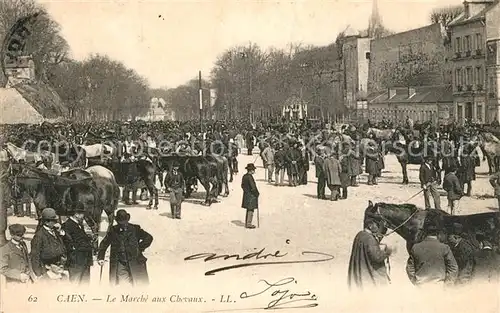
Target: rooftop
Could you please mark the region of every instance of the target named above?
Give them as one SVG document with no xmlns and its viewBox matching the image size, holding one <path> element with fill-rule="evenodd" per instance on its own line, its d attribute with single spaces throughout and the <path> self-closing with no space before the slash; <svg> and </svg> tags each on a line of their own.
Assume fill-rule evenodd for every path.
<svg viewBox="0 0 500 313">
<path fill-rule="evenodd" d="M 409 87 L 414 89 L 415 93 L 412 97 L 408 98 L 408 87 L 398 87 L 390 88 L 390 90 L 395 90 L 396 94 L 391 98 L 389 100 L 389 90 L 373 93 L 368 96 L 368 102 L 373 104 L 382 103 L 448 103 L 453 102 L 452 85 L 442 85 L 440 86 L 427 86 Z"/>
</svg>

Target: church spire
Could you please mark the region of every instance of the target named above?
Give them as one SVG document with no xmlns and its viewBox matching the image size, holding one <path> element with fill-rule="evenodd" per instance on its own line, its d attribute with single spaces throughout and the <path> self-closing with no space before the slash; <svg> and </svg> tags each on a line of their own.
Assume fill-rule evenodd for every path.
<svg viewBox="0 0 500 313">
<path fill-rule="evenodd" d="M 369 21 L 368 31 L 368 35 L 373 38 L 377 38 L 385 35 L 386 30 L 382 24 L 382 19 L 379 13 L 378 4 L 378 0 L 372 0 L 372 10 L 371 15 Z"/>
</svg>

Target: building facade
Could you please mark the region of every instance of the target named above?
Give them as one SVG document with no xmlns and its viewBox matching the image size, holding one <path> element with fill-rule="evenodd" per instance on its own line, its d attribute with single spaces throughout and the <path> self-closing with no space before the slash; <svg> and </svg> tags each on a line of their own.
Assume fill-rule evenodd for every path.
<svg viewBox="0 0 500 313">
<path fill-rule="evenodd" d="M 488 68 L 487 64 L 486 27 L 487 20 L 485 15 L 496 3 L 491 0 L 483 0 L 479 1 L 471 0 L 464 1 L 464 12 L 449 24 L 449 29 L 452 53 L 450 59 L 453 65 L 453 96 L 455 111 L 455 120 L 462 125 L 466 120 L 476 123 L 487 123 L 491 122 L 497 114 L 497 105 L 491 105 L 488 93 Z"/>
<path fill-rule="evenodd" d="M 372 123 L 377 123 L 385 119 L 391 121 L 396 125 L 403 123 L 409 117 L 416 122 L 431 121 L 434 125 L 447 124 L 452 116 L 452 112 L 454 107 L 453 103 L 452 90 L 450 85 L 427 86 L 407 87 L 390 88 L 384 91 L 371 94 L 368 99 L 368 117 Z"/>
<path fill-rule="evenodd" d="M 500 43 L 500 3 L 497 1 L 488 8 L 485 18 L 486 38 L 486 75 L 487 79 L 486 84 L 486 97 L 488 112 L 488 116 L 490 116 L 492 120 L 500 121 Z"/>
<path fill-rule="evenodd" d="M 399 86 L 415 86 L 446 85 L 451 84 L 451 67 L 447 64 L 448 52 L 447 37 L 444 28 L 441 24 L 437 23 L 423 27 L 371 40 L 369 67 L 368 88 L 369 93 L 380 92 L 392 87 Z"/>
<path fill-rule="evenodd" d="M 368 92 L 367 92 L 370 51 L 370 43 L 371 39 L 357 32 L 351 31 L 349 28 L 343 41 L 342 50 L 342 54 L 344 78 L 343 95 L 344 93 L 344 104 L 350 112 L 348 120 L 363 120 L 364 115 L 362 110 L 366 110 L 366 103 Z"/>
</svg>

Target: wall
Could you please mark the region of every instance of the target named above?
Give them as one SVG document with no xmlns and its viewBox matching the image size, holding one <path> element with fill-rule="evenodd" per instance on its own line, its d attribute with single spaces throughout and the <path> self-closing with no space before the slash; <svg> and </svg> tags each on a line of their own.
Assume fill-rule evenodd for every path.
<svg viewBox="0 0 500 313">
<path fill-rule="evenodd" d="M 369 68 L 370 60 L 366 58 L 366 53 L 370 53 L 370 49 L 371 39 L 369 38 L 358 38 L 357 52 L 358 60 L 357 59 L 358 65 L 358 90 L 361 94 L 361 98 L 365 98 L 368 90 L 368 80 Z"/>
<path fill-rule="evenodd" d="M 446 37 L 440 24 L 433 24 L 428 26 L 377 39 L 372 40 L 370 48 L 371 56 L 368 83 L 368 92 L 370 93 L 383 90 L 389 87 L 410 85 L 414 86 L 431 85 L 451 84 L 451 67 L 446 61 L 448 57 L 449 51 L 445 45 L 446 41 Z"/>
<path fill-rule="evenodd" d="M 492 121 L 495 118 L 500 121 L 500 4 L 498 1 L 486 14 L 486 39 L 488 48 L 487 57 L 487 84 L 486 95 L 488 106 L 488 113 Z"/>
</svg>

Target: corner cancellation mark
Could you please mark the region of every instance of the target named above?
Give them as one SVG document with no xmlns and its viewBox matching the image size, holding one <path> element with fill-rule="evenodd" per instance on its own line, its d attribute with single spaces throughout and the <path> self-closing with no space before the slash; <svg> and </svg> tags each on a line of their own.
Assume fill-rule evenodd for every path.
<svg viewBox="0 0 500 313">
<path fill-rule="evenodd" d="M 258 262 L 234 264 L 213 269 L 205 272 L 205 276 L 215 275 L 215 273 L 240 268 L 256 266 L 288 264 L 316 263 L 329 261 L 335 258 L 334 256 L 323 252 L 303 251 L 300 255 L 307 256 L 315 256 L 316 258 L 305 260 L 275 261 L 262 261 Z M 228 254 L 218 255 L 217 253 L 209 252 L 194 254 L 183 259 L 186 261 L 190 261 L 200 259 L 202 259 L 207 262 L 221 259 L 225 261 L 233 258 L 235 261 L 254 260 L 259 260 L 271 258 L 279 259 L 288 255 L 288 253 L 282 253 L 279 249 L 273 253 L 266 253 L 264 248 L 262 248 L 258 251 L 249 253 L 244 255 L 236 254 Z M 286 239 L 286 243 L 289 244 L 290 240 Z"/>
</svg>

